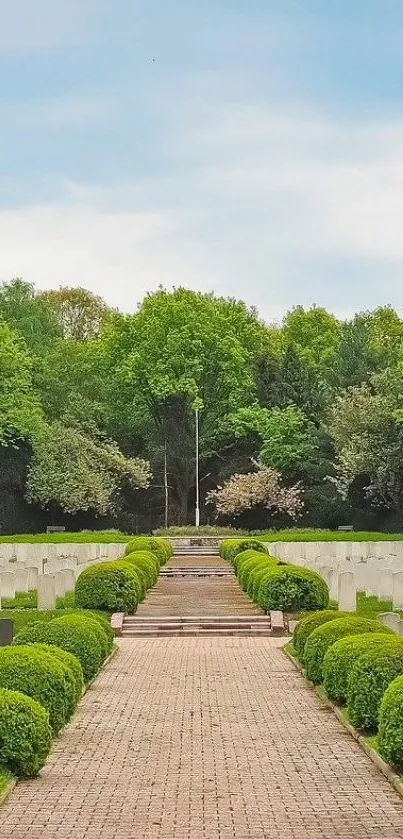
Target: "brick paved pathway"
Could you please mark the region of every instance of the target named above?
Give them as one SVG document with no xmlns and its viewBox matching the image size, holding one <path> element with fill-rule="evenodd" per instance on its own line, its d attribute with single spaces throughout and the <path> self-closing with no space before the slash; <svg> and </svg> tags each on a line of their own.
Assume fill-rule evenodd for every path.
<svg viewBox="0 0 403 839">
<path fill-rule="evenodd" d="M 280 640 L 247 638 L 121 640 L 121 651 L 86 695 L 72 724 L 56 742 L 53 755 L 40 779 L 20 784 L 0 810 L 0 839 L 400 839 L 403 835 L 403 802 L 330 712 L 324 709 L 280 650 Z"/>
<path fill-rule="evenodd" d="M 235 576 L 226 578 L 198 578 L 186 577 L 173 579 L 159 577 L 156 586 L 148 592 L 147 598 L 139 605 L 136 614 L 141 617 L 198 615 L 245 615 L 262 614 L 262 612 L 241 589 Z M 228 567 L 228 563 L 217 556 L 210 557 L 204 556 L 199 558 L 173 557 L 166 567 L 198 567 L 202 568 L 215 567 Z"/>
</svg>

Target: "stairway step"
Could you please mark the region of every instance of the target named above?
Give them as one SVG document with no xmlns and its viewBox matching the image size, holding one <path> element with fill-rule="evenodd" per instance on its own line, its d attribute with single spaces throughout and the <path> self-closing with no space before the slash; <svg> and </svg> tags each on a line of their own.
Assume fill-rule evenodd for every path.
<svg viewBox="0 0 403 839">
<path fill-rule="evenodd" d="M 124 624 L 134 624 L 140 620 L 145 623 L 157 620 L 165 623 L 172 622 L 193 622 L 197 621 L 201 622 L 216 621 L 214 622 L 227 621 L 247 622 L 252 620 L 265 623 L 269 620 L 268 616 L 260 613 L 252 614 L 245 615 L 186 615 L 146 616 L 126 616 L 124 620 Z"/>
<path fill-rule="evenodd" d="M 198 637 L 220 636 L 261 637 L 272 637 L 272 632 L 270 628 L 234 629 L 216 629 L 212 628 L 206 629 L 191 628 L 187 629 L 170 629 L 162 630 L 144 629 L 146 630 L 132 628 L 128 629 L 123 628 L 122 637 Z"/>
</svg>

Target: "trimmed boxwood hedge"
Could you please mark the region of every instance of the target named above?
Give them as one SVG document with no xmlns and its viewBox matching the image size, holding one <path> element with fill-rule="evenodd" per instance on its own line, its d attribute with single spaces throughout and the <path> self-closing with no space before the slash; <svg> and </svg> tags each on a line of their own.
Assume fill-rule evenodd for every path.
<svg viewBox="0 0 403 839">
<path fill-rule="evenodd" d="M 403 674 L 403 640 L 396 637 L 385 640 L 385 645 L 377 645 L 363 652 L 353 665 L 348 678 L 347 707 L 350 720 L 353 725 L 364 730 L 375 731 L 378 725 L 380 708 L 383 695 L 390 684 L 398 676 Z"/>
<path fill-rule="evenodd" d="M 323 663 L 323 685 L 328 697 L 339 704 L 344 704 L 347 700 L 348 684 L 348 680 L 353 664 L 363 653 L 379 643 L 385 644 L 385 633 L 382 631 L 378 633 L 365 633 L 361 635 L 350 635 L 335 642 L 326 652 Z"/>
<path fill-rule="evenodd" d="M 382 698 L 379 716 L 378 746 L 381 754 L 386 761 L 395 765 L 402 771 L 403 765 L 403 674 L 395 678 L 389 685 Z"/>
<path fill-rule="evenodd" d="M 327 609 L 305 615 L 298 621 L 293 634 L 293 646 L 295 654 L 302 663 L 303 661 L 305 645 L 311 633 L 318 627 L 330 621 L 343 617 L 348 617 L 349 613 L 342 612 Z"/>
<path fill-rule="evenodd" d="M 72 673 L 74 684 L 74 710 L 83 693 L 84 683 L 83 672 L 81 664 L 77 656 L 58 647 L 47 644 L 35 643 L 33 646 L 38 649 L 43 649 L 54 656 L 68 667 Z"/>
<path fill-rule="evenodd" d="M 96 638 L 101 649 L 102 661 L 105 660 L 109 653 L 109 640 L 101 625 L 94 619 L 84 614 L 80 615 L 62 615 L 54 620 L 53 622 L 60 626 L 75 626 L 82 629 L 83 633 L 87 633 L 91 636 Z"/>
<path fill-rule="evenodd" d="M 77 605 L 85 609 L 98 609 L 112 612 L 119 611 L 131 613 L 135 612 L 139 598 L 138 593 L 139 578 L 128 562 L 122 561 L 97 563 L 85 569 L 78 577 L 75 588 L 75 601 Z"/>
<path fill-rule="evenodd" d="M 233 564 L 236 569 L 237 565 L 237 561 L 238 555 L 248 550 L 253 550 L 260 553 L 268 555 L 268 552 L 265 543 L 255 539 L 236 539 L 232 538 L 223 540 L 220 544 L 219 553 L 220 551 L 220 556 Z"/>
<path fill-rule="evenodd" d="M 377 621 L 352 615 L 349 617 L 344 617 L 330 621 L 316 628 L 310 635 L 305 645 L 304 656 L 304 662 L 307 677 L 316 684 L 321 683 L 323 678 L 323 660 L 328 649 L 338 640 L 349 635 L 357 635 L 372 632 L 390 631 Z"/>
<path fill-rule="evenodd" d="M 43 650 L 32 645 L 24 646 L 8 646 L 0 649 L 0 688 L 19 691 L 36 700 L 49 712 L 49 722 L 54 733 L 58 733 L 68 720 L 74 707 L 74 696 L 75 686 L 71 670 L 54 656 Z"/>
<path fill-rule="evenodd" d="M 48 712 L 41 704 L 28 696 L 18 691 L 0 688 L 0 739 L 1 763 L 15 775 L 19 777 L 35 777 L 44 765 L 51 748 L 52 738 Z"/>
<path fill-rule="evenodd" d="M 150 551 L 156 556 L 159 562 L 160 566 L 166 563 L 167 560 L 172 556 L 173 552 L 171 544 L 168 540 L 161 537 L 146 537 L 138 536 L 132 538 L 127 544 L 125 550 L 125 556 L 136 551 Z"/>
<path fill-rule="evenodd" d="M 251 539 L 239 542 L 235 545 L 230 553 L 229 559 L 235 570 L 237 572 L 239 563 L 241 559 L 246 552 L 253 551 L 256 555 L 256 553 L 260 554 L 264 557 L 270 558 L 268 553 L 264 544 L 256 540 Z"/>
<path fill-rule="evenodd" d="M 109 615 L 93 611 L 86 611 L 77 610 L 72 612 L 65 611 L 63 615 L 75 615 L 84 616 L 98 622 L 102 628 L 107 638 L 107 643 L 108 655 L 110 654 L 113 648 L 115 635 L 110 623 Z M 60 614 L 55 614 L 53 618 L 60 617 Z"/>
<path fill-rule="evenodd" d="M 125 556 L 125 561 L 129 562 L 134 568 L 139 569 L 145 574 L 147 589 L 153 586 L 157 582 L 159 570 L 159 562 L 157 557 L 150 551 L 143 550 L 145 551 L 135 551 L 126 555 Z"/>
<path fill-rule="evenodd" d="M 329 602 L 329 590 L 324 580 L 316 572 L 298 566 L 288 565 L 279 565 L 271 568 L 260 584 L 257 601 L 259 606 L 265 611 L 278 610 L 294 612 L 325 609 Z"/>
<path fill-rule="evenodd" d="M 24 627 L 14 638 L 13 645 L 24 645 L 37 642 L 59 647 L 77 656 L 83 669 L 84 680 L 86 684 L 96 675 L 100 668 L 102 661 L 102 654 L 100 645 L 94 634 L 88 633 L 81 627 L 60 623 L 58 619 L 54 619 L 48 623 L 35 622 Z"/>
<path fill-rule="evenodd" d="M 251 575 L 253 576 L 259 570 L 269 570 L 277 565 L 279 561 L 277 558 L 271 557 L 266 554 L 264 555 L 260 552 L 250 549 L 237 555 L 237 569 L 236 571 L 238 580 L 243 590 L 247 591 Z"/>
</svg>

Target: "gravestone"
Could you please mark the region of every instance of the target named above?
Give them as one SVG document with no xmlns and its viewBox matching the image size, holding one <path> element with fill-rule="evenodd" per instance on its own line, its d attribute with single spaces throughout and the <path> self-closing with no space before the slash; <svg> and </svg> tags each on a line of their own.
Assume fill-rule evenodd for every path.
<svg viewBox="0 0 403 839">
<path fill-rule="evenodd" d="M 14 624 L 12 620 L 6 619 L 0 619 L 0 647 L 8 646 L 12 643 L 14 634 Z"/>
<path fill-rule="evenodd" d="M 38 568 L 35 566 L 26 568 L 27 578 L 28 589 L 29 591 L 37 589 L 37 581 L 39 573 Z"/>
<path fill-rule="evenodd" d="M 393 574 L 392 582 L 393 586 L 393 591 L 392 596 L 393 602 L 393 606 L 398 609 L 403 609 L 403 571 L 400 571 Z"/>
<path fill-rule="evenodd" d="M 65 592 L 69 592 L 74 591 L 75 587 L 75 569 L 66 569 L 60 573 L 63 575 L 64 579 Z"/>
<path fill-rule="evenodd" d="M 53 575 L 55 580 L 55 589 L 56 597 L 63 597 L 66 592 L 65 586 L 64 571 L 62 570 L 57 572 Z"/>
<path fill-rule="evenodd" d="M 40 610 L 51 609 L 56 609 L 56 592 L 55 575 L 52 574 L 38 575 L 38 586 L 37 590 L 38 598 L 38 604 L 37 608 Z"/>
<path fill-rule="evenodd" d="M 15 599 L 15 577 L 14 573 L 10 572 L 0 572 L 0 593 L 2 598 L 8 598 Z"/>
<path fill-rule="evenodd" d="M 339 610 L 343 611 L 352 612 L 356 612 L 356 590 L 354 572 L 344 572 L 339 575 L 338 583 L 339 587 L 338 598 Z"/>
<path fill-rule="evenodd" d="M 393 632 L 398 633 L 399 629 L 400 617 L 398 613 L 392 612 L 386 612 L 378 614 L 378 620 L 385 626 L 391 629 Z"/>
<path fill-rule="evenodd" d="M 379 577 L 376 584 L 377 586 L 377 593 L 379 597 L 392 598 L 393 594 L 393 576 L 391 571 L 384 569 L 380 568 Z"/>
<path fill-rule="evenodd" d="M 17 568 L 15 572 L 15 588 L 16 592 L 24 593 L 28 593 L 28 574 L 25 568 Z"/>
</svg>

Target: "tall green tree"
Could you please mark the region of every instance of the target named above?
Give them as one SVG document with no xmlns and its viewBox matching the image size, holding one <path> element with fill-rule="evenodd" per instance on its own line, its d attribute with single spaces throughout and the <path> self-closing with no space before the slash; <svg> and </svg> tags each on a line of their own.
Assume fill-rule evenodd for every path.
<svg viewBox="0 0 403 839">
<path fill-rule="evenodd" d="M 40 294 L 40 299 L 50 307 L 57 320 L 64 337 L 82 340 L 93 338 L 99 335 L 103 324 L 112 311 L 101 297 L 81 287 L 60 287 L 59 289 L 45 291 Z"/>
<path fill-rule="evenodd" d="M 148 428 L 148 448 L 161 451 L 166 441 L 170 483 L 179 506 L 180 520 L 187 521 L 190 492 L 194 491 L 195 473 L 195 405 L 200 405 L 200 460 L 205 463 L 219 451 L 225 431 L 225 421 L 231 411 L 254 400 L 257 389 L 255 359 L 262 356 L 266 343 L 265 328 L 256 315 L 241 302 L 216 298 L 212 295 L 196 293 L 180 288 L 171 293 L 161 289 L 145 298 L 138 312 L 134 316 L 114 319 L 105 329 L 106 353 L 112 362 L 111 376 L 117 384 L 115 406 L 126 418 L 126 428 L 131 426 L 134 437 Z"/>
<path fill-rule="evenodd" d="M 7 283 L 3 283 L 0 287 L 0 317 L 4 320 L 23 337 L 29 350 L 35 354 L 40 356 L 47 352 L 49 348 L 57 338 L 61 337 L 62 331 L 57 319 L 50 306 L 36 293 L 34 285 L 26 282 L 19 277 Z"/>
<path fill-rule="evenodd" d="M 32 360 L 29 354 L 24 341 L 6 322 L 0 320 L 0 446 L 14 446 L 18 447 L 19 441 L 30 440 L 35 436 L 42 422 L 43 417 L 39 399 L 32 386 Z"/>
</svg>

